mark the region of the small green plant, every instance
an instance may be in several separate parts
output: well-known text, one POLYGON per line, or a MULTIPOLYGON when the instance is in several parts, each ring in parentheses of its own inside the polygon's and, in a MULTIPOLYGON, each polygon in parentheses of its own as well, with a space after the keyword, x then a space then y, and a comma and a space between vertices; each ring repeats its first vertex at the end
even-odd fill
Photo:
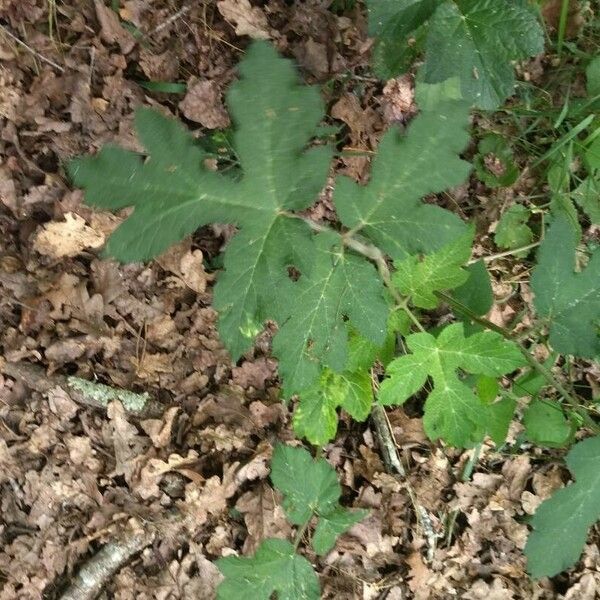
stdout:
POLYGON ((462 97, 471 104, 483 109, 494 109, 513 93, 515 81, 511 61, 524 59, 539 53, 543 50, 543 33, 536 14, 527 0, 368 0, 370 35, 377 37, 373 60, 374 71, 382 78, 389 79, 407 70, 418 55, 424 52, 425 60, 420 75, 424 82, 436 84, 454 77, 459 79, 462 97))
MULTIPOLYGON (((240 77, 226 96, 235 126, 230 150, 236 169, 210 170, 204 162, 211 157, 179 123, 151 110, 139 109, 135 123, 147 156, 108 146, 94 157, 76 159, 68 168, 75 183, 86 190, 86 202, 104 209, 134 208, 109 240, 106 252, 122 261, 149 260, 202 225, 215 222, 233 223, 240 229, 224 251, 223 269, 213 293, 221 338, 235 361, 248 350, 267 319, 278 323, 272 349, 278 360, 284 398, 297 399, 293 422, 297 434, 320 447, 335 437, 340 408, 359 421, 367 419, 373 404, 396 405, 420 394, 430 377, 433 385, 426 395, 424 421, 428 436, 459 447, 476 447, 487 435, 502 445, 516 406, 506 375, 527 367, 518 380, 537 397, 526 413, 527 436, 551 446, 566 444, 581 421, 597 431, 598 427, 574 395, 551 374, 552 362, 541 365, 511 332, 481 318, 493 303, 489 275, 482 260, 469 265, 474 229, 450 211, 421 200, 466 180, 472 167, 460 155, 467 144, 469 104, 456 98, 457 78, 438 84, 419 83, 416 96, 422 110, 403 135, 393 127, 382 137, 367 186, 360 186, 345 176, 337 179, 333 197, 339 223, 321 223, 304 216, 326 181, 333 150, 317 136, 324 109, 318 90, 301 84, 290 62, 280 58, 269 44, 255 42, 240 65, 240 77), (428 311, 437 310, 442 302, 454 309, 456 322, 427 331, 428 311), (561 402, 538 397, 542 385, 552 386, 561 402), (386 369, 379 391, 374 366, 386 369)), ((226 558, 218 563, 226 577, 218 592, 222 600, 250 593, 259 598, 317 598, 319 584, 309 562, 296 552, 312 517, 318 518, 311 545, 316 554, 328 552, 339 535, 364 515, 360 512, 349 513, 339 506, 340 489, 333 471, 322 458, 315 462, 305 450, 278 446, 273 459, 272 482, 283 494, 288 520, 301 528, 294 544, 284 540, 265 540, 253 558, 226 558)), ((549 328, 549 343, 557 353, 593 358, 599 354, 598 320, 600 312, 600 251, 596 250, 582 269, 576 267, 578 232, 564 212, 556 211, 540 248, 532 279, 538 327, 549 328)), ((454 12, 458 6, 487 14, 492 4, 480 2, 414 2, 410 6, 454 12)), ((580 532, 588 528, 592 510, 570 516, 580 532)), ((512 78, 505 70, 495 89, 498 102, 512 78)), ((524 2, 514 2, 518 26, 529 10, 524 2)), ((554 572, 556 561, 542 568, 536 555, 532 573, 554 572)), ((582 544, 579 532, 571 545, 570 561, 582 544)), ((504 25, 497 45, 506 42, 504 25)))
POLYGON ((216 562, 225 578, 217 590, 217 600, 235 600, 246 597, 269 600, 275 591, 279 600, 317 600, 320 596, 318 578, 308 560, 297 553, 312 520, 316 521, 310 544, 316 555, 323 555, 330 551, 338 537, 368 514, 365 510, 347 510, 339 504, 341 490, 335 471, 324 458, 314 459, 304 448, 278 445, 272 454, 271 479, 275 488, 283 495, 283 506, 288 520, 299 528, 294 543, 281 539, 264 539, 253 557, 227 557, 216 562))
POLYGON ((519 173, 518 168, 513 159, 513 153, 507 141, 503 137, 496 134, 488 134, 480 140, 478 147, 478 152, 474 158, 474 167, 478 178, 482 181, 490 188, 511 186, 517 180, 519 173))

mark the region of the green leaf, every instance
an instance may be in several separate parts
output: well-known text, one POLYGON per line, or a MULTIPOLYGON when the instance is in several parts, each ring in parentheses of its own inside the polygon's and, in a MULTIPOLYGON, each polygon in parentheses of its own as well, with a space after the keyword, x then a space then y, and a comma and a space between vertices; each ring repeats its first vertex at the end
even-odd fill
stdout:
POLYGON ((217 560, 216 565, 225 577, 217 589, 217 600, 238 600, 245 597, 261 600, 270 600, 275 592, 279 600, 317 600, 321 597, 318 578, 310 563, 303 557, 295 553, 293 545, 289 541, 278 539, 267 539, 262 542, 253 557, 228 557, 217 560))
POLYGON ((455 76, 460 77, 463 97, 482 109, 492 110, 499 106, 513 91, 515 82, 512 61, 524 59, 543 51, 543 33, 536 16, 526 0, 459 0, 442 2, 430 20, 426 56, 424 67, 424 81, 431 83, 440 82, 455 76))
POLYGON ((335 437, 337 431, 338 419, 336 401, 330 392, 327 382, 323 382, 323 377, 327 378, 331 371, 326 368, 321 378, 310 387, 300 393, 300 398, 293 417, 293 428, 297 437, 304 438, 312 444, 318 446, 323 446, 335 437))
POLYGON ((338 537, 367 516, 368 511, 362 510, 349 511, 343 508, 339 508, 320 518, 314 533, 312 540, 312 545, 315 552, 320 555, 326 554, 333 548, 338 537))
MULTIPOLYGON (((548 380, 535 369, 527 371, 515 379, 512 391, 519 397, 526 395, 534 397, 537 396, 544 387, 548 386, 548 380)), ((543 366, 547 369, 551 370, 557 358, 557 353, 551 353, 548 358, 544 361, 543 366)))
POLYGON ((588 167, 592 170, 600 169, 600 137, 596 137, 586 149, 585 152, 585 159, 588 167))
POLYGON ((468 140, 466 129, 468 122, 467 106, 459 102, 450 101, 438 104, 436 110, 422 112, 412 123, 406 135, 402 135, 393 127, 381 139, 377 155, 373 161, 370 182, 362 187, 344 176, 336 184, 334 198, 338 215, 345 226, 367 237, 394 259, 403 259, 412 254, 437 250, 465 233, 466 227, 456 215, 437 206, 422 203, 420 199, 427 194, 436 193, 460 183, 467 177, 470 166, 458 157, 468 140))
POLYGON ((596 225, 600 225, 600 180, 592 176, 589 176, 579 184, 571 194, 572 197, 584 212, 587 216, 592 224, 596 225))
POLYGON ((347 329, 346 316, 359 333, 374 343, 381 345, 385 341, 388 306, 383 296, 383 286, 376 269, 362 258, 344 250, 335 234, 323 233, 316 236, 312 268, 307 274, 303 273, 297 282, 287 288, 287 307, 289 317, 280 319, 281 326, 273 341, 273 351, 279 360, 279 372, 283 379, 284 393, 288 396, 308 388, 318 379, 321 366, 326 366, 341 373, 347 363, 347 329))
POLYGON ((439 4, 440 0, 368 0, 369 35, 378 37, 373 50, 372 61, 374 72, 383 79, 389 79, 409 68, 414 59, 419 48, 418 44, 409 44, 409 36, 429 19, 439 4))
POLYGON ((587 94, 591 97, 595 97, 600 95, 600 56, 597 56, 589 63, 586 69, 587 87, 587 94))
POLYGON ((296 525, 304 525, 313 514, 328 514, 337 508, 341 490, 335 471, 324 458, 314 460, 309 452, 303 448, 287 446, 279 443, 273 453, 271 468, 271 479, 274 485, 284 496, 283 506, 289 521, 296 525))
POLYGON ((525 547, 529 571, 534 578, 553 576, 573 566, 578 559, 584 546, 589 528, 600 518, 600 457, 600 435, 578 443, 572 448, 567 457, 566 462, 576 481, 570 485, 556 492, 539 506, 531 522, 533 529, 525 547))
POLYGON ((489 404, 493 403, 499 392, 499 384, 497 378, 484 375, 480 375, 476 381, 476 387, 478 396, 484 403, 489 404))
MULTIPOLYGON (((524 205, 516 204, 510 207, 502 216, 499 221, 494 235, 495 243, 501 248, 512 250, 530 244, 533 238, 533 232, 527 224, 530 216, 530 212, 524 205)), ((524 257, 528 253, 526 251, 518 253, 518 256, 524 257)))
POLYGON ((474 158, 474 165, 478 178, 490 188, 511 186, 517 179, 519 174, 518 169, 513 159, 513 153, 507 141, 502 137, 496 134, 488 134, 478 143, 478 153, 474 158))
POLYGON ((565 445, 569 440, 571 436, 571 426, 569 422, 565 417, 562 408, 558 402, 547 400, 539 400, 535 399, 529 405, 523 416, 523 423, 525 427, 527 437, 531 442, 542 445, 553 447, 560 447, 565 445))
POLYGON ((362 510, 351 511, 342 507, 339 503, 341 489, 334 470, 324 458, 314 460, 305 449, 287 446, 279 444, 275 449, 273 454, 271 478, 275 487, 284 495, 283 507, 289 520, 296 525, 305 525, 313 514, 319 518, 313 539, 313 549, 319 554, 324 554, 332 548, 337 537, 366 516, 367 512, 362 510))
POLYGON ((533 272, 531 284, 534 295, 534 304, 539 316, 548 319, 550 326, 549 342, 557 352, 583 357, 594 358, 600 354, 600 337, 598 333, 598 321, 600 313, 600 248, 593 253, 586 267, 579 273, 574 272, 577 241, 576 234, 565 216, 559 215, 552 223, 538 252, 538 263, 533 272))
POLYGON ((480 260, 466 267, 469 277, 465 283, 459 287, 453 290, 452 295, 454 299, 477 315, 484 315, 491 309, 493 302, 493 293, 489 273, 483 260, 480 260))
POLYGON ((412 302, 415 306, 427 309, 433 309, 438 305, 439 301, 435 294, 436 291, 449 290, 459 286, 467 280, 470 275, 462 267, 470 257, 473 232, 459 237, 454 241, 437 251, 427 255, 422 260, 417 256, 412 256, 402 261, 395 261, 396 270, 392 277, 393 284, 405 295, 411 297, 412 302))
POLYGON ((460 379, 457 370, 461 369, 469 373, 486 375, 492 377, 508 373, 525 364, 525 360, 516 345, 503 339, 498 333, 487 331, 465 337, 462 323, 455 323, 444 328, 437 338, 428 333, 409 334, 405 342, 412 353, 400 357, 390 363, 387 370, 389 377, 381 384, 379 398, 381 404, 400 404, 423 386, 428 375, 432 376, 433 388, 425 403, 424 426, 427 434, 433 440, 441 438, 453 446, 468 447, 480 442, 486 431, 489 416, 486 404, 460 379))
POLYGON ((506 397, 489 405, 487 411, 487 433, 496 445, 499 446, 505 442, 509 427, 515 411, 516 403, 514 399, 506 397))
POLYGON ((299 437, 304 437, 311 443, 315 445, 324 445, 336 436, 338 418, 336 409, 340 407, 344 409, 357 421, 364 421, 370 413, 373 397, 371 378, 368 371, 346 372, 339 374, 335 373, 328 369, 324 369, 318 381, 310 388, 302 392, 293 420, 294 430, 299 437))
POLYGON ((295 260, 311 264, 312 243, 309 227, 299 220, 291 224, 282 211, 302 210, 312 203, 326 180, 332 149, 322 146, 305 150, 325 110, 317 88, 302 85, 292 64, 278 57, 273 47, 265 43, 253 43, 239 67, 241 77, 230 89, 227 100, 236 129, 233 143, 243 176, 237 181, 206 168, 203 160, 209 156, 180 124, 152 110, 140 109, 136 117, 136 130, 150 158, 143 160, 135 154, 111 147, 104 148, 97 157, 74 160, 68 168, 75 184, 86 189, 86 201, 92 205, 113 210, 133 205, 136 209, 112 235, 107 246, 108 253, 123 261, 144 260, 155 256, 202 225, 216 222, 237 224, 240 230, 225 252, 225 270, 215 288, 214 306, 220 312, 219 327, 222 338, 235 360, 248 349, 263 320, 272 317, 282 300, 277 292, 286 290, 286 267, 295 260))

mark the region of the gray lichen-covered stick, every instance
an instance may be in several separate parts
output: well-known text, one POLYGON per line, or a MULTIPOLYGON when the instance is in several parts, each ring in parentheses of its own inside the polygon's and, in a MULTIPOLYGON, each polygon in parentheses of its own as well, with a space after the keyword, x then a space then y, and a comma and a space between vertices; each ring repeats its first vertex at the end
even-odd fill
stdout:
POLYGON ((108 543, 95 555, 83 565, 65 592, 61 595, 60 600, 94 600, 100 593, 105 586, 121 568, 137 554, 153 542, 154 533, 140 533, 130 537, 124 541, 108 543))
POLYGON ((58 387, 64 390, 72 400, 81 405, 102 410, 106 410, 110 401, 119 400, 128 414, 138 418, 155 418, 161 416, 165 407, 155 400, 146 392, 139 394, 127 390, 89 381, 78 377, 55 374, 47 375, 44 369, 36 365, 25 363, 0 362, 0 372, 10 377, 23 382, 29 387, 41 393, 47 393, 54 388, 58 387))

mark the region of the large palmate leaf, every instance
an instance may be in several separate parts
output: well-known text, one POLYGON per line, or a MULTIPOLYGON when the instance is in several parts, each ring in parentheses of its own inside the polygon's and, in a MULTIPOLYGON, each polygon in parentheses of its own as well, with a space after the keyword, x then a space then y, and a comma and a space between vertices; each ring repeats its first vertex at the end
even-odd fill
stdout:
POLYGON ((383 286, 375 268, 361 257, 345 251, 335 233, 321 233, 314 238, 316 251, 313 257, 313 263, 306 273, 302 273, 298 281, 288 287, 289 299, 282 308, 284 315, 279 317, 281 326, 273 341, 273 351, 279 360, 279 371, 282 376, 285 394, 290 395, 306 389, 318 378, 322 366, 327 366, 336 371, 344 370, 347 359, 347 319, 368 340, 381 345, 385 339, 388 308, 383 296, 383 286))
POLYGON ((448 101, 438 103, 433 110, 424 111, 413 121, 406 135, 402 135, 395 129, 390 129, 382 139, 372 166, 369 184, 363 187, 344 177, 337 182, 334 198, 339 217, 348 228, 367 237, 395 259, 403 259, 413 254, 435 250, 451 242, 466 231, 466 227, 456 215, 435 205, 421 203, 422 196, 442 191, 465 180, 471 167, 458 157, 467 142, 468 110, 462 102, 448 101))
POLYGON ((242 598, 250 598, 258 600, 270 600, 276 591, 278 600, 318 600, 320 596, 319 582, 316 573, 307 559, 295 553, 294 546, 286 540, 278 539, 268 539, 262 542, 255 555, 251 557, 228 557, 219 559, 216 564, 226 579, 217 587, 217 600, 238 600, 242 598))
POLYGON ((427 398, 425 405, 424 426, 427 434, 433 440, 440 438, 454 446, 467 447, 480 442, 489 427, 489 405, 481 400, 459 377, 457 370, 461 369, 469 373, 486 375, 492 377, 508 373, 525 364, 522 354, 514 344, 505 340, 498 333, 486 331, 465 337, 462 324, 458 323, 445 327, 437 338, 428 333, 416 333, 406 337, 406 344, 411 352, 392 361, 387 368, 388 378, 381 383, 379 401, 385 405, 401 404, 424 386, 428 376, 433 378, 433 388, 427 398))
POLYGON ((534 294, 534 305, 539 315, 548 319, 550 323, 550 343, 556 351, 577 356, 592 358, 600 355, 600 250, 596 250, 591 256, 587 265, 581 272, 575 272, 577 235, 566 216, 558 215, 547 232, 538 254, 538 263, 533 272, 531 283, 534 294))
POLYGON ((236 129, 234 143, 242 173, 241 181, 236 182, 204 166, 205 154, 181 125, 145 108, 137 112, 136 125, 139 137, 149 156, 145 160, 135 154, 112 147, 104 148, 97 157, 79 159, 70 164, 70 172, 76 184, 86 189, 86 199, 90 204, 112 210, 128 206, 136 207, 133 213, 114 233, 106 248, 110 254, 123 261, 142 260, 153 257, 200 226, 212 222, 236 223, 242 231, 231 244, 225 256, 225 270, 216 287, 214 304, 220 313, 221 336, 235 359, 248 348, 262 320, 271 315, 278 303, 278 291, 285 288, 285 268, 293 258, 301 257, 311 264, 309 227, 297 219, 292 224, 281 212, 306 208, 314 199, 325 181, 330 159, 330 148, 319 147, 304 151, 323 114, 323 105, 317 89, 301 85, 291 63, 278 57, 274 49, 266 43, 255 43, 249 49, 239 68, 241 77, 230 89, 227 100, 236 129))
POLYGON ((539 506, 531 522, 533 528, 526 545, 525 550, 528 560, 528 569, 533 577, 552 576, 572 566, 578 559, 584 546, 589 529, 600 517, 600 438, 597 436, 578 443, 572 448, 567 457, 566 462, 576 481, 556 492, 539 506))
POLYGON ((374 53, 374 66, 378 74, 385 78, 393 77, 407 68, 418 47, 420 39, 419 28, 424 27, 426 55, 421 76, 426 83, 438 83, 453 77, 460 78, 462 97, 470 103, 484 109, 494 109, 512 94, 514 86, 514 68, 510 61, 524 59, 543 51, 543 33, 534 11, 526 0, 396 0, 369 0, 370 34, 378 36, 374 53), (411 36, 416 37, 416 43, 408 41, 411 36))
POLYGON ((324 458, 314 460, 306 449, 279 445, 274 450, 272 464, 271 479, 274 485, 284 496, 283 506, 290 522, 297 525, 304 525, 314 514, 319 518, 313 541, 314 551, 322 555, 330 550, 338 536, 366 516, 366 511, 362 510, 351 511, 342 507, 339 503, 341 488, 334 469, 324 458))

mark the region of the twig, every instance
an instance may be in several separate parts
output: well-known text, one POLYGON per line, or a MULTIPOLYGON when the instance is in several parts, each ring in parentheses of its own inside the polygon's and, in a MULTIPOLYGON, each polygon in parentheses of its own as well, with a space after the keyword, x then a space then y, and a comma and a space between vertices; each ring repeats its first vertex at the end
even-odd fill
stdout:
POLYGON ((509 250, 494 254, 485 256, 480 258, 475 258, 467 262, 468 265, 473 264, 481 260, 487 263, 492 262, 497 259, 512 255, 532 249, 538 247, 541 243, 541 241, 537 241, 526 245, 509 250))
POLYGON ((417 521, 423 531, 427 547, 427 558, 430 563, 433 559, 439 535, 435 533, 430 514, 418 500, 414 490, 406 476, 406 472, 400 460, 395 440, 384 407, 378 404, 374 404, 371 411, 371 419, 375 427, 375 431, 378 441, 384 464, 388 473, 393 474, 398 481, 407 491, 413 507, 417 521))
POLYGON ((157 26, 150 32, 146 35, 153 35, 161 31, 186 14, 192 9, 192 5, 188 5, 183 7, 165 21, 157 26))
POLYGON ((141 419, 160 417, 164 411, 163 405, 151 398, 148 393, 139 394, 126 390, 88 381, 77 377, 58 375, 47 375, 43 368, 29 363, 13 363, 0 361, 0 372, 12 378, 22 381, 30 388, 44 394, 57 387, 63 389, 73 401, 84 406, 99 409, 106 410, 110 401, 119 400, 128 414, 141 419))
POLYGON ((406 472, 400 460, 396 444, 393 438, 393 435, 384 407, 378 404, 374 404, 371 413, 371 418, 373 422, 379 443, 380 450, 386 469, 390 472, 395 472, 403 477, 406 477, 406 472))
POLYGON ((0 30, 6 35, 18 44, 25 48, 28 51, 42 61, 55 68, 61 72, 65 72, 64 68, 53 61, 47 58, 21 40, 21 39, 14 34, 5 26, 0 24, 0 30))
POLYGON ((153 542, 155 534, 152 532, 136 534, 122 542, 112 542, 107 544, 95 555, 84 564, 68 588, 61 596, 59 600, 94 600, 119 570, 136 555, 153 542))

